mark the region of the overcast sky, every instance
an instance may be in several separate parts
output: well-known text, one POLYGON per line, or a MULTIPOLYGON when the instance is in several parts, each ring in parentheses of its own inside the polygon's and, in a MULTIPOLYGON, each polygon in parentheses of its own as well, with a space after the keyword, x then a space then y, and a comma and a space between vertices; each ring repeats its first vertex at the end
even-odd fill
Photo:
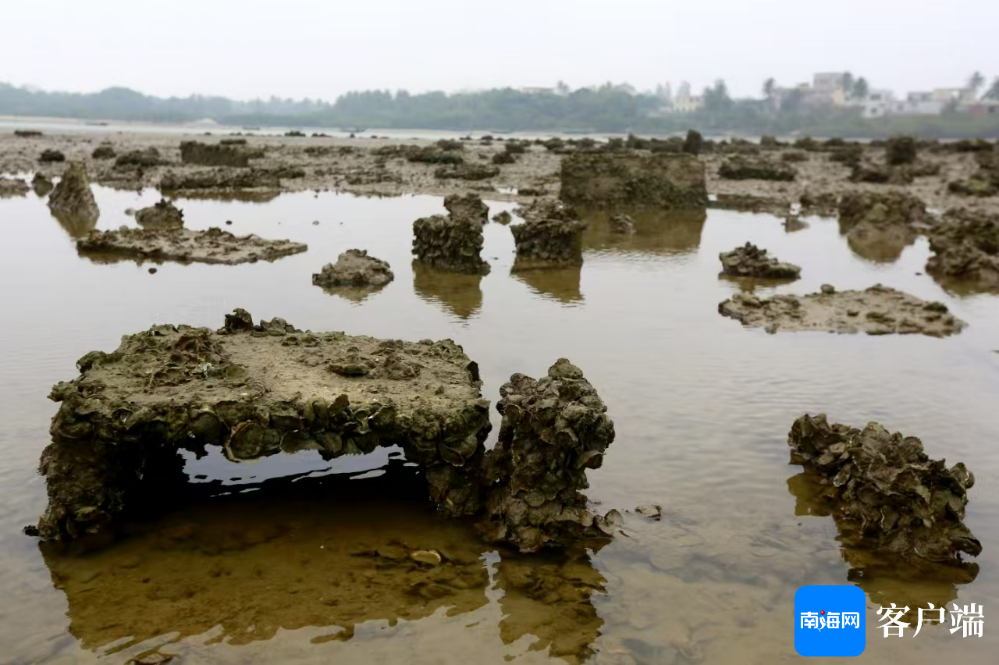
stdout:
POLYGON ((0 81, 55 90, 94 91, 111 86, 125 86, 156 95, 216 94, 243 99, 267 96, 325 98, 356 89, 460 90, 507 86, 551 86, 561 78, 574 88, 609 81, 627 81, 641 89, 688 80, 698 89, 722 77, 736 96, 756 95, 768 75, 785 85, 810 79, 812 72, 846 70, 867 77, 872 85, 903 91, 958 86, 977 68, 989 78, 999 75, 999 50, 996 46, 999 0, 577 0, 349 0, 261 2, 257 0, 10 0, 0 12, 0 81))

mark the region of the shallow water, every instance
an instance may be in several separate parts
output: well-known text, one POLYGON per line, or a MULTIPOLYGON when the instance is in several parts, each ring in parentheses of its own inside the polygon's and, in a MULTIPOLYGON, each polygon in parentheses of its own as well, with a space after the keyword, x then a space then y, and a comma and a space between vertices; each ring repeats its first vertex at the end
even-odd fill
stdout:
MULTIPOLYGON (((810 484, 788 460, 787 431, 801 413, 826 411, 832 420, 861 426, 871 419, 922 439, 930 456, 965 462, 976 475, 965 522, 983 544, 979 573, 957 581, 909 580, 886 562, 867 561, 868 647, 860 662, 993 662, 999 639, 990 624, 983 638, 962 638, 939 626, 883 640, 874 610, 883 602, 916 607, 955 601, 993 606, 999 595, 999 454, 994 443, 999 424, 999 300, 994 296, 953 297, 921 272, 929 251, 924 240, 906 249, 896 262, 872 261, 854 254, 832 220, 811 219, 810 228, 790 234, 771 216, 709 210, 706 217, 639 218, 636 236, 613 236, 600 216, 590 218, 583 269, 510 275, 514 246, 507 227, 488 224, 483 254, 493 271, 483 278, 453 277, 410 266, 411 221, 444 209, 435 197, 366 198, 307 193, 282 195, 268 203, 181 200, 188 226, 304 241, 310 251, 276 261, 235 267, 98 261, 78 256, 70 234, 86 230, 57 222, 37 196, 0 200, 0 311, 5 313, 0 332, 0 489, 0 662, 121 662, 156 649, 186 662, 474 662, 769 663, 793 660, 793 593, 803 584, 847 584, 851 566, 842 559, 832 518, 811 497, 810 484), (237 467, 216 455, 188 463, 193 489, 186 508, 133 527, 127 539, 93 553, 60 552, 19 533, 45 508, 44 482, 34 473, 55 406, 45 398, 52 384, 76 376, 75 360, 92 349, 113 350, 121 335, 168 322, 218 327, 235 306, 259 318, 283 317, 300 328, 412 339, 452 337, 480 366, 484 396, 495 401, 499 387, 514 371, 539 376, 561 355, 579 365, 607 403, 618 434, 601 469, 590 474, 589 498, 606 508, 661 503, 665 517, 657 523, 628 513, 623 535, 601 548, 526 559, 478 542, 469 524, 447 521, 429 512, 418 474, 391 451, 328 463, 304 453, 237 467), (803 267, 803 280, 759 292, 813 292, 824 282, 845 290, 881 283, 948 304, 970 327, 950 338, 767 333, 718 316, 716 305, 741 286, 718 278, 718 253, 750 240, 803 267), (392 264, 396 280, 378 292, 331 294, 311 285, 311 274, 349 247, 361 247, 392 264), (395 556, 400 548, 441 550, 451 562, 430 572, 395 556)), ((159 196, 95 187, 103 229, 134 223, 123 210, 152 204, 159 196)), ((491 214, 513 206, 491 202, 491 214)))

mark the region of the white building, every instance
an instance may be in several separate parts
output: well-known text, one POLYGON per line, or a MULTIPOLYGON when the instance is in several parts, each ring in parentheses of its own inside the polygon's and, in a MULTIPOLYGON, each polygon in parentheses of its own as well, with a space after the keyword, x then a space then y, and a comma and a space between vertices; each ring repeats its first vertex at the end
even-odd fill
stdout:
POLYGON ((849 105, 861 108, 863 118, 873 118, 884 117, 897 110, 897 103, 891 90, 881 89, 876 90, 870 90, 866 98, 862 100, 852 100, 849 105))
POLYGON ((914 115, 940 115, 944 109, 946 102, 934 98, 933 92, 910 92, 904 101, 897 102, 895 106, 894 112, 899 114, 914 115))
POLYGON ((674 113, 691 113, 700 110, 703 106, 703 97, 691 94, 691 85, 687 82, 683 82, 679 87, 677 92, 673 99, 672 109, 674 113))

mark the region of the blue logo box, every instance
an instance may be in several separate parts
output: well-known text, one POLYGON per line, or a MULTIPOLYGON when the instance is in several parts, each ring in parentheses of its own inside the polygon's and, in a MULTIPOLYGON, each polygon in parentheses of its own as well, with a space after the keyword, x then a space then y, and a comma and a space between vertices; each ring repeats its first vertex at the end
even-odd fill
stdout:
POLYGON ((858 587, 850 585, 813 585, 800 587, 795 595, 795 649, 799 655, 807 657, 853 657, 861 655, 866 647, 866 601, 864 592, 858 587))

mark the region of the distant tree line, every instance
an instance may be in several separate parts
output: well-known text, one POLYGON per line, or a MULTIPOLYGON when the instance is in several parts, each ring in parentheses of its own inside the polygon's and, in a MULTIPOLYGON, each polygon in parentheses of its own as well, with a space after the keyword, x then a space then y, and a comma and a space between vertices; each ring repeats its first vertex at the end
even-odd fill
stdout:
MULTIPOLYGON (((783 134, 797 132, 825 135, 834 129, 840 136, 873 137, 893 134, 897 125, 929 137, 999 136, 999 116, 986 118, 940 117, 863 120, 856 108, 806 107, 794 90, 784 96, 779 106, 773 103, 774 83, 771 78, 764 85, 765 99, 732 99, 723 80, 703 91, 703 106, 696 114, 665 114, 663 93, 636 93, 630 86, 609 84, 571 91, 562 83, 555 92, 527 93, 508 88, 456 94, 371 91, 346 93, 333 102, 281 99, 242 101, 206 96, 158 98, 124 88, 112 88, 92 94, 35 91, 0 83, 0 114, 139 121, 182 122, 209 119, 228 125, 442 129, 461 131, 577 131, 659 133, 680 132, 692 128, 710 132, 740 132, 748 134, 783 134)), ((867 83, 862 77, 849 82, 852 95, 866 95, 867 83)), ((999 80, 984 95, 999 97, 999 80)))

